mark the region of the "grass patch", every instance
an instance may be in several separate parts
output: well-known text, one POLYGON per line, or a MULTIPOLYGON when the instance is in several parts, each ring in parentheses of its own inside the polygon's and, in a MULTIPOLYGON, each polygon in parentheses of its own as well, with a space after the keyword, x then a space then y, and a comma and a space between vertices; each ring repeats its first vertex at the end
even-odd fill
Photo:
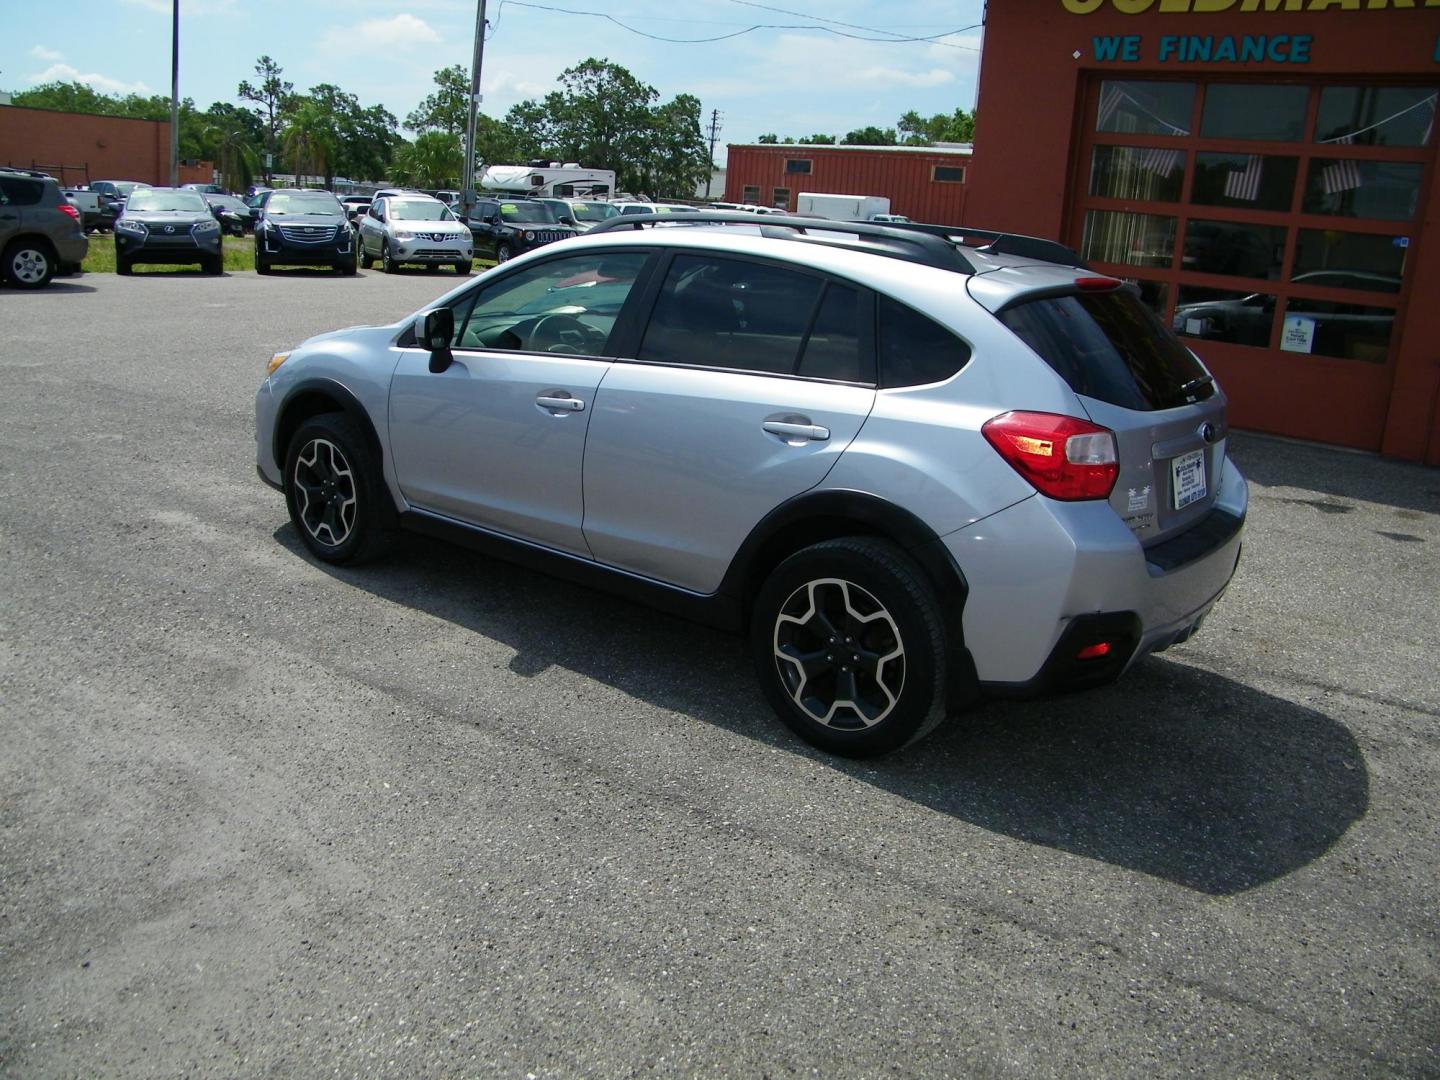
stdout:
MULTIPOLYGON (((116 269, 115 241, 112 234, 90 234, 88 252, 81 269, 87 273, 114 273, 116 269)), ((241 238, 225 236, 222 245, 224 270, 228 272, 253 270, 253 239, 249 237, 241 238)), ((199 272, 198 263, 154 264, 135 264, 132 271, 138 274, 150 272, 172 273, 177 269, 199 272)))

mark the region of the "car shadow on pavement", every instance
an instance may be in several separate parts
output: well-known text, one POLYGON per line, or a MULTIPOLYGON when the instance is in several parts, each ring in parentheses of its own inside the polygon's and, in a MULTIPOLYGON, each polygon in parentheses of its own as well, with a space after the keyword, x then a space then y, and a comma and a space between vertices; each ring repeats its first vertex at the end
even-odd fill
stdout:
POLYGON ((76 281, 67 280, 59 278, 53 278, 47 286, 41 289, 20 289, 0 284, 0 296, 11 295, 19 296, 24 295, 42 295, 56 293, 93 293, 97 291, 95 287, 76 281))
POLYGON ((1408 516, 1440 513, 1440 469, 1312 444, 1304 444, 1258 436, 1238 434, 1231 437, 1229 449, 1244 476, 1263 487, 1289 487, 1318 494, 1316 499, 1292 499, 1323 513, 1340 514, 1352 512, 1356 500, 1390 506, 1408 516))
MULTIPOLYGON (((1217 674, 1158 656, 1143 660, 1113 687, 1031 701, 987 702, 950 721, 929 738, 889 757, 856 762, 820 753, 792 736, 774 716, 756 686, 743 640, 426 538, 408 535, 388 561, 354 569, 314 563, 333 577, 387 600, 448 621, 516 650, 509 670, 527 678, 560 666, 651 704, 812 759, 853 778, 983 829, 1143 873, 1212 895, 1231 895, 1282 877, 1320 858, 1368 809, 1368 775, 1363 755, 1347 728, 1329 716, 1217 674)), ((298 557, 310 558, 288 522, 274 537, 298 557)))

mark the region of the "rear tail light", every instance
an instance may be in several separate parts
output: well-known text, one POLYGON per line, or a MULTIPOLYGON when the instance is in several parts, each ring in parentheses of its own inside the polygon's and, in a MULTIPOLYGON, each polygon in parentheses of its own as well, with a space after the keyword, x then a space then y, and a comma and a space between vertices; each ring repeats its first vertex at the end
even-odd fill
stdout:
POLYGON ((1029 412, 1009 412, 993 418, 983 425, 982 433, 998 454, 1041 493, 1051 498, 1067 501, 1107 499, 1118 477, 1117 448, 1113 432, 1087 421, 1063 415, 1029 412))
POLYGON ((81 221, 81 215, 77 208, 71 204, 66 202, 61 204, 59 208, 77 222, 81 221))

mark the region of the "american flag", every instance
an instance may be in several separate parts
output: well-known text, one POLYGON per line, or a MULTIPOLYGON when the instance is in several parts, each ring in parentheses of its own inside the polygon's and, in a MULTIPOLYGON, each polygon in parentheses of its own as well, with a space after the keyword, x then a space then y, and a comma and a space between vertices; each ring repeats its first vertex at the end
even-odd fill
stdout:
POLYGON ((1225 179, 1224 194, 1226 198, 1253 202, 1257 199, 1263 168, 1262 156, 1248 155, 1244 170, 1232 169, 1225 179))
POLYGON ((1097 117, 1097 130, 1107 130, 1108 122, 1113 116, 1123 100, 1127 95, 1119 84, 1105 81, 1102 85, 1097 117))
POLYGON ((1322 168, 1322 181, 1326 195, 1333 195, 1353 190, 1363 185, 1357 161, 1351 160, 1338 160, 1322 168))
POLYGON ((1140 169, 1151 172, 1163 177, 1169 175, 1177 169, 1183 167, 1182 151, 1176 150, 1156 148, 1141 149, 1138 158, 1138 165, 1140 169))

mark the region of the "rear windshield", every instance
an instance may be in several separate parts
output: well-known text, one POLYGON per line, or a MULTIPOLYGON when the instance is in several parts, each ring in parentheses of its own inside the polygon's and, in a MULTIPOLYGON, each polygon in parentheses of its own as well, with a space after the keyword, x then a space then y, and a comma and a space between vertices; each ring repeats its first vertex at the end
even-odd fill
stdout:
POLYGON ((1001 311, 998 317, 1058 373, 1076 393, 1139 412, 1172 408, 1210 397, 1215 389, 1201 365, 1130 290, 1047 297, 1019 303, 1001 311))

